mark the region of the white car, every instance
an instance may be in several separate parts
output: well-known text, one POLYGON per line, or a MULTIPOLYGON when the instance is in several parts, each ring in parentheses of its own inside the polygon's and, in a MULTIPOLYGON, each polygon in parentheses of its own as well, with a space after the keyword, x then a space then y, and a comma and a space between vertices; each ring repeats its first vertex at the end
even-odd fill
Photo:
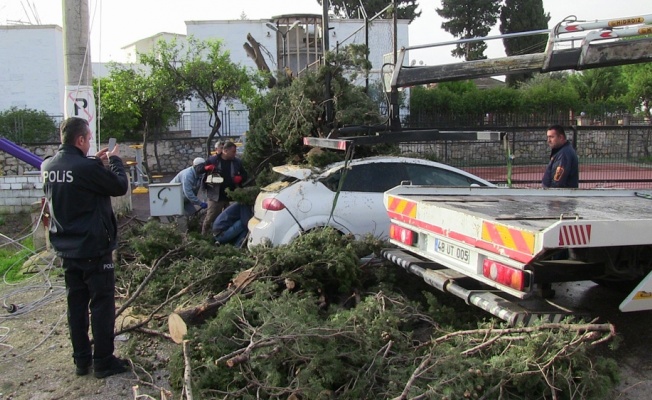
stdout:
POLYGON ((287 244, 300 235, 313 229, 328 226, 344 234, 352 234, 360 237, 369 233, 381 238, 387 238, 390 222, 383 203, 383 193, 403 182, 418 185, 458 186, 496 186, 489 182, 459 169, 436 162, 413 158, 384 156, 358 159, 350 161, 346 169, 344 162, 335 163, 322 170, 317 170, 291 165, 275 167, 274 171, 283 175, 282 179, 263 188, 256 199, 253 216, 248 223, 249 234, 248 247, 262 244, 272 246, 287 244), (340 192, 334 208, 333 204, 340 184, 340 192))

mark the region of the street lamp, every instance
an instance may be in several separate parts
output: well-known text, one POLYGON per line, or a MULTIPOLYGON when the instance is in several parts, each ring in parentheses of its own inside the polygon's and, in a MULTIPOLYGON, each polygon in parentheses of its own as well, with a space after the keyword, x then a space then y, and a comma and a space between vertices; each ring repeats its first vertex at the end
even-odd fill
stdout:
POLYGON ((286 42, 287 34, 301 22, 297 20, 284 31, 279 29, 277 26, 270 23, 266 23, 266 26, 273 30, 277 33, 281 35, 283 40, 282 47, 283 67, 287 66, 286 65, 286 42))

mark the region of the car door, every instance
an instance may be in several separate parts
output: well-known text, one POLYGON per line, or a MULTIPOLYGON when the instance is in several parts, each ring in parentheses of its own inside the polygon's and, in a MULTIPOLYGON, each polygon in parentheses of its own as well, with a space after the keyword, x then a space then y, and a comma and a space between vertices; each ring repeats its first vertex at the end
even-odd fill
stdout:
POLYGON ((342 188, 338 197, 333 215, 334 220, 344 226, 352 233, 358 236, 370 233, 376 236, 387 237, 389 227, 389 219, 383 203, 383 196, 384 192, 408 179, 404 165, 396 162, 376 162, 351 166, 344 175, 341 170, 342 188))

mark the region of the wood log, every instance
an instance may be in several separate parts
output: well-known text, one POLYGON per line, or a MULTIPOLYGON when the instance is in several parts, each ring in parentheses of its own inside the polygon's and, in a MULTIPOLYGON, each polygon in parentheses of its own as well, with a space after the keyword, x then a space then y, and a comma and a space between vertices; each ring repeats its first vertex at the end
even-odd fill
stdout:
MULTIPOLYGON (((251 34, 247 34, 247 39, 250 43, 244 43, 243 47, 248 57, 254 60, 257 67, 260 71, 267 72, 271 72, 268 66, 260 49, 260 43, 254 39, 251 34)), ((273 75, 270 74, 268 80, 268 88, 273 88, 276 84, 276 80, 273 75)))
POLYGON ((179 344, 183 343, 185 335, 187 334, 187 327, 185 323, 177 313, 171 313, 168 317, 168 324, 170 335, 172 339, 175 343, 179 344))
POLYGON ((209 318, 215 316, 220 307, 228 301, 233 296, 239 293, 248 285, 256 279, 256 275, 251 268, 241 272, 236 276, 226 289, 207 300, 202 304, 175 310, 168 318, 168 323, 170 334, 176 343, 181 343, 187 331, 187 325, 197 325, 202 323, 209 318))

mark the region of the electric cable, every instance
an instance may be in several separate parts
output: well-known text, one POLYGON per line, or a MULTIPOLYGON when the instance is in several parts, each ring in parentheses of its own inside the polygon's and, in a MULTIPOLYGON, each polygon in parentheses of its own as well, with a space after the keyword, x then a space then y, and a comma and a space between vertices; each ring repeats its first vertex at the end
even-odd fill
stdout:
MULTIPOLYGON (((10 362, 15 362, 16 358, 24 356, 34 351, 49 339, 66 315, 67 314, 64 310, 59 316, 59 317, 52 327, 45 335, 40 341, 30 348, 12 356, 7 358, 3 357, 5 360, 0 360, 0 364, 10 362)), ((0 346, 7 348, 7 351, 3 355, 15 349, 15 347, 11 345, 5 344, 4 342, 0 342, 0 346)), ((10 331, 9 328, 4 327, 0 327, 0 329, 6 329, 7 333, 3 335, 2 340, 9 336, 10 331)))
MULTIPOLYGON (((42 228, 41 223, 45 208, 45 203, 41 208, 40 215, 32 232, 17 239, 11 238, 7 235, 0 233, 1 237, 7 239, 9 245, 14 246, 18 253, 24 253, 16 262, 4 271, 2 291, 0 297, 0 305, 7 313, 0 312, 0 321, 11 321, 23 318, 30 313, 63 298, 66 292, 63 280, 52 282, 51 277, 54 266, 55 255, 43 256, 38 252, 26 246, 23 242, 36 233, 37 229, 42 228), (10 282, 7 275, 17 266, 22 267, 27 259, 32 260, 32 265, 37 267, 38 271, 31 276, 18 282, 10 282), (34 261, 44 261, 45 263, 34 261)), ((47 333, 33 346, 17 354, 12 354, 12 357, 3 358, 3 362, 12 362, 18 357, 28 354, 46 342, 60 324, 67 311, 63 311, 47 333)), ((8 343, 12 334, 12 328, 5 326, 0 326, 0 348, 5 351, 0 351, 0 355, 9 354, 16 350, 15 346, 8 343)))

